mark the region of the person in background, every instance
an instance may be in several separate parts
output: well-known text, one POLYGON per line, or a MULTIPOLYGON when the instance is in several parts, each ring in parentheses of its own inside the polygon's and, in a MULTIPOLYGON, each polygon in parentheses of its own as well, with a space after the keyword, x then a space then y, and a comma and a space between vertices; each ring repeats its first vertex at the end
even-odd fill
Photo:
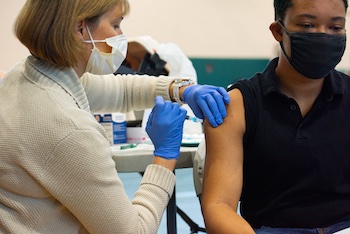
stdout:
POLYGON ((1 80, 5 75, 5 71, 4 71, 0 69, 0 82, 1 80))
POLYGON ((183 124, 186 113, 174 100, 183 101, 189 104, 195 113, 211 121, 217 127, 226 115, 225 104, 230 101, 227 92, 221 88, 212 86, 191 85, 180 77, 116 76, 112 74, 122 62, 125 56, 126 41, 120 27, 123 18, 129 11, 129 4, 127 0, 93 0, 89 1, 53 0, 49 1, 35 0, 27 0, 16 21, 14 29, 16 36, 29 50, 31 55, 8 71, 0 85, 0 175, 0 233, 156 233, 165 208, 172 194, 175 183, 174 168, 179 154, 183 124), (155 146, 153 163, 147 167, 140 186, 133 199, 129 200, 115 168, 111 150, 105 130, 95 119, 92 113, 99 112, 125 112, 135 109, 149 108, 154 106, 146 130, 155 146))
POLYGON ((206 144, 206 155, 203 181, 202 210, 208 233, 289 233, 333 233, 350 227, 350 77, 334 69, 341 59, 345 50, 346 40, 345 24, 348 0, 274 0, 275 20, 270 26, 272 34, 281 47, 280 56, 272 60, 263 72, 257 74, 252 78, 236 82, 228 93, 232 100, 227 108, 227 116, 218 128, 213 128, 205 122, 206 144), (237 213, 239 200, 241 216, 237 213))
MULTIPOLYGON (((155 76, 160 76, 162 75, 180 77, 190 77, 193 83, 197 85, 197 73, 191 61, 184 53, 179 46, 172 42, 161 43, 157 42, 154 38, 148 35, 142 35, 140 36, 128 37, 128 47, 125 59, 120 67, 114 74, 145 74, 155 76)), ((183 141, 186 141, 186 138, 204 137, 202 123, 189 120, 184 122, 184 130, 183 141)), ((126 116, 133 120, 138 120, 142 115, 142 119, 147 119, 148 114, 150 113, 150 109, 139 111, 134 111, 126 116)), ((194 117, 194 113, 188 105, 186 104, 181 106, 186 109, 188 117, 194 117)))

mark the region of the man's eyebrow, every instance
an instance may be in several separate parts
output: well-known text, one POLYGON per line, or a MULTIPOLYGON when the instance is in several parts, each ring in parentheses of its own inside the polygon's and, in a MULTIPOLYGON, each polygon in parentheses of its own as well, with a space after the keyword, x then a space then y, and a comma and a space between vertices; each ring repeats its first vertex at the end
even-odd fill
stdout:
MULTIPOLYGON (((301 14, 296 16, 296 18, 305 18, 314 19, 318 18, 314 15, 305 13, 306 14, 301 14)), ((336 17, 332 17, 331 20, 334 21, 338 21, 340 20, 345 22, 346 18, 345 20, 345 17, 341 16, 334 16, 336 17)))
POLYGON ((306 14, 301 14, 296 16, 296 18, 305 18, 314 19, 318 18, 314 15, 305 13, 306 14))
POLYGON ((345 22, 346 21, 345 17, 339 16, 335 17, 332 17, 332 21, 341 21, 345 22))

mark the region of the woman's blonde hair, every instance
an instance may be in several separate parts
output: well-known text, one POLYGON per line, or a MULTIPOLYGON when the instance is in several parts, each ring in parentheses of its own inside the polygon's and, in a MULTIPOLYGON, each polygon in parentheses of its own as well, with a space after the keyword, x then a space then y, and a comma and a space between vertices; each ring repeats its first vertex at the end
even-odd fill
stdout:
POLYGON ((18 16, 14 25, 14 32, 18 39, 28 48, 32 55, 51 64, 60 67, 71 67, 76 66, 82 55, 84 50, 82 41, 77 32, 77 23, 83 20, 91 24, 98 23, 99 17, 109 10, 110 10, 118 4, 122 7, 122 11, 124 16, 128 14, 130 10, 128 0, 27 0, 24 6, 18 16))

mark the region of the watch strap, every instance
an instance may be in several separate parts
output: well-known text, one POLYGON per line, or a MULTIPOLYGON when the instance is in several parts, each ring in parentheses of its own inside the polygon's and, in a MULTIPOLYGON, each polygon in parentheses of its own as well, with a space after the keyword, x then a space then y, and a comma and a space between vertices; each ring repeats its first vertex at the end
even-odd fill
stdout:
POLYGON ((181 100, 179 91, 181 87, 189 85, 195 83, 189 78, 176 78, 173 85, 173 97, 176 102, 180 105, 181 105, 185 104, 186 103, 181 100))

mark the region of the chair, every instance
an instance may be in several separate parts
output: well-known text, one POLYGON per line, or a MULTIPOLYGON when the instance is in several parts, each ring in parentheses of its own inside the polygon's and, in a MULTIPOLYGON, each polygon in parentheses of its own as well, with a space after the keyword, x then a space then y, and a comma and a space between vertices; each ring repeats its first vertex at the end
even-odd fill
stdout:
POLYGON ((193 161, 193 177, 196 194, 199 199, 200 202, 201 200, 202 189, 203 177, 203 173, 205 160, 206 148, 205 143, 205 139, 203 139, 198 146, 193 161))

